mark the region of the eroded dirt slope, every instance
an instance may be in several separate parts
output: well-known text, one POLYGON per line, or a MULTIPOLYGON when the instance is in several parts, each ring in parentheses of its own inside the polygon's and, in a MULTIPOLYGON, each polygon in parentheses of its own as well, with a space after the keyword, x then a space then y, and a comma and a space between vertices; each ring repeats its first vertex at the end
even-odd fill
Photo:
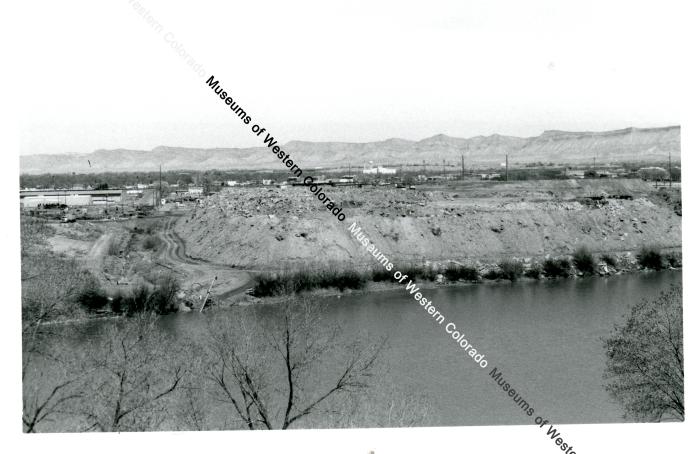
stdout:
POLYGON ((385 255, 389 256, 395 263, 455 260, 465 262, 472 260, 495 261, 507 257, 537 257, 570 253, 578 246, 585 245, 595 252, 636 251, 645 243, 672 249, 681 245, 681 218, 652 185, 636 180, 589 181, 567 180, 505 183, 479 182, 415 191, 386 188, 328 188, 326 192, 341 203, 347 216, 346 222, 339 222, 325 210, 306 188, 271 189, 259 188, 229 190, 208 198, 203 206, 178 221, 176 230, 186 243, 188 255, 231 266, 261 269, 276 269, 303 264, 315 267, 337 264, 341 266, 357 266, 373 263, 373 259, 346 230, 355 220, 385 255))

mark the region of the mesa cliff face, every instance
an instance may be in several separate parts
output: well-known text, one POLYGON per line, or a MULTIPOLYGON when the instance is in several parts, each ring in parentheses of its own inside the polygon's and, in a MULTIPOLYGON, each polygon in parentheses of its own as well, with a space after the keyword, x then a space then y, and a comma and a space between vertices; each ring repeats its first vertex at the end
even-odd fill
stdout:
MULTIPOLYGON (((674 159, 680 159, 680 126, 672 126, 661 128, 629 128, 621 130, 601 132, 581 132, 547 131, 536 137, 525 138, 497 135, 472 137, 468 139, 439 135, 418 141, 395 139, 365 143, 290 141, 281 148, 293 155, 303 168, 362 165, 370 161, 386 164, 419 164, 423 162, 441 164, 443 160, 456 164, 464 156, 469 165, 498 165, 507 153, 512 163, 538 162, 571 163, 590 161, 595 157, 599 163, 609 162, 668 159, 669 152, 674 159)), ((160 164, 166 170, 253 169, 280 169, 278 160, 266 147, 204 149, 160 146, 148 151, 119 149, 113 150, 100 150, 84 154, 46 155, 20 155, 20 172, 29 174, 52 173, 86 173, 132 171, 157 171, 160 164)))

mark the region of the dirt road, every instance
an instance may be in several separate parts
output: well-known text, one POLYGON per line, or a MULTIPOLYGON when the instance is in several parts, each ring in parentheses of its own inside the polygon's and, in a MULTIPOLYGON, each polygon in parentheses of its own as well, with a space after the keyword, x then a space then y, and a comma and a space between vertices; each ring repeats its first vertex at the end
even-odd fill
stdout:
POLYGON ((205 260, 192 258, 187 255, 185 242, 174 230, 174 226, 177 221, 177 216, 171 216, 165 221, 163 230, 157 234, 163 244, 157 255, 157 265, 169 268, 176 273, 181 281, 183 288, 204 295, 212 279, 216 276, 217 278, 212 289, 212 296, 214 300, 222 302, 242 294, 253 285, 251 276, 247 271, 234 269, 227 265, 211 263, 205 260))
POLYGON ((108 248, 113 236, 113 232, 106 231, 102 234, 93 244, 87 253, 84 259, 88 269, 98 271, 103 269, 104 260, 108 252, 108 248))

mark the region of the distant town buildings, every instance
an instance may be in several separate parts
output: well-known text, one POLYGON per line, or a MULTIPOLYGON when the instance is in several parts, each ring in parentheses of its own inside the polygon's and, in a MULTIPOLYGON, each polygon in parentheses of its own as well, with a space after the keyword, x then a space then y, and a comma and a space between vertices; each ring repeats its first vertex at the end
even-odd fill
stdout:
POLYGON ((397 169, 393 168, 382 167, 381 165, 373 166, 372 165, 363 167, 363 174, 371 175, 373 174, 378 175, 382 174, 383 175, 392 175, 397 173, 397 169))

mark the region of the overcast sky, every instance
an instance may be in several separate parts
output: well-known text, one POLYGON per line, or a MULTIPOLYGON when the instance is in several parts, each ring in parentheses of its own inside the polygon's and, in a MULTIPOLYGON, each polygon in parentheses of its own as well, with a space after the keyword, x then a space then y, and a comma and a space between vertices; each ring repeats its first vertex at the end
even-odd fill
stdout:
POLYGON ((176 40, 210 74, 214 74, 240 105, 283 143, 292 140, 329 141, 372 141, 395 137, 419 139, 440 133, 462 137, 495 133, 523 136, 537 135, 546 129, 595 130, 680 124, 682 66, 680 14, 675 2, 545 1, 467 1, 383 2, 378 0, 345 2, 309 1, 186 2, 140 1, 162 28, 160 32, 149 25, 128 0, 106 2, 80 1, 41 3, 23 2, 19 14, 28 25, 16 39, 23 40, 21 63, 23 100, 21 150, 22 154, 84 152, 102 148, 150 149, 159 145, 198 147, 242 147, 262 144, 207 87, 204 82, 166 42, 176 40))

